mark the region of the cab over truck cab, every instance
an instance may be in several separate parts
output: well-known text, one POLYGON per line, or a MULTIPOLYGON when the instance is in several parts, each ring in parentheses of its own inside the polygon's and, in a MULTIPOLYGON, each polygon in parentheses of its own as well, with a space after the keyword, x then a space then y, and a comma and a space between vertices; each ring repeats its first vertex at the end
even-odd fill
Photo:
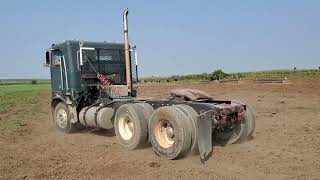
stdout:
POLYGON ((212 140, 218 140, 227 143, 241 142, 253 134, 255 126, 255 116, 253 110, 246 104, 236 100, 218 100, 214 99, 204 92, 191 89, 181 89, 172 91, 171 96, 164 100, 136 99, 136 90, 133 84, 137 83, 137 69, 136 62, 137 58, 135 48, 130 48, 128 38, 128 24, 127 20, 128 10, 123 13, 124 27, 124 43, 93 42, 85 41, 67 41, 52 45, 46 52, 46 64, 50 68, 52 91, 52 99, 51 103, 54 125, 57 129, 66 133, 71 133, 82 127, 95 128, 114 130, 119 143, 126 149, 136 149, 151 144, 154 150, 158 155, 167 159, 174 159, 182 157, 191 152, 199 152, 201 160, 208 158, 212 149, 212 140))

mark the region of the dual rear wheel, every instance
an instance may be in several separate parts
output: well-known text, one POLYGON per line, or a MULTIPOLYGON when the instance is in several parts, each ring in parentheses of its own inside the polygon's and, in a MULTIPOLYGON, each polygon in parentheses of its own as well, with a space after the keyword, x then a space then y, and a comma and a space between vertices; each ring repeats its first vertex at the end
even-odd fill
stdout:
POLYGON ((128 149, 135 149, 151 144, 158 155, 167 159, 175 159, 183 156, 197 147, 196 138, 196 120, 197 112, 187 105, 167 106, 161 107, 154 111, 151 105, 144 103, 137 103, 135 104, 127 104, 120 106, 115 115, 115 130, 118 141, 123 146, 128 149))
POLYGON ((239 100, 230 100, 234 103, 240 104, 242 105, 246 105, 246 110, 243 115, 245 120, 240 123, 236 124, 236 125, 233 129, 229 131, 219 132, 215 133, 214 135, 217 141, 224 144, 231 144, 240 143, 244 142, 248 140, 248 138, 251 138, 253 133, 255 129, 255 125, 256 117, 254 109, 249 105, 239 100))
POLYGON ((185 105, 179 105, 175 106, 166 106, 158 108, 153 114, 150 121, 149 126, 149 133, 150 141, 155 151, 158 155, 167 159, 175 159, 180 158, 184 156, 188 153, 197 149, 196 132, 196 118, 197 114, 195 110, 189 106, 185 105))
POLYGON ((119 107, 116 113, 115 118, 114 124, 116 136, 120 144, 124 147, 131 150, 140 148, 148 145, 148 122, 150 118, 153 111, 152 106, 146 103, 136 103, 134 104, 125 104, 119 107))

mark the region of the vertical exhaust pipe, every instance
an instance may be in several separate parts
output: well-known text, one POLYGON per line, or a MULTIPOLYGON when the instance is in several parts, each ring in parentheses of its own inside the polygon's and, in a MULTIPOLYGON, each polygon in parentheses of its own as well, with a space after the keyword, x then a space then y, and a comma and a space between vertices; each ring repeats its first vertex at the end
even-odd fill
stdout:
POLYGON ((131 64, 129 48, 128 28, 128 14, 129 12, 127 8, 123 13, 123 17, 124 35, 124 39, 125 53, 125 57, 126 75, 126 81, 128 89, 129 96, 131 94, 132 88, 131 71, 131 64))

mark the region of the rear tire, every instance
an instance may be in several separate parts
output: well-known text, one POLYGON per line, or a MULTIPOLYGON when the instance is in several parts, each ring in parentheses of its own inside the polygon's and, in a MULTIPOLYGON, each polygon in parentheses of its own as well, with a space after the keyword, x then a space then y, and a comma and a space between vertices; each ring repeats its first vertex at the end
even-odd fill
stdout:
POLYGON ((56 106, 54 110, 53 117, 53 121, 55 128, 65 133, 71 133, 76 131, 79 126, 79 124, 72 124, 71 122, 70 113, 68 108, 66 104, 62 102, 59 102, 56 106))
POLYGON ((184 104, 179 104, 181 105, 176 105, 176 107, 180 108, 185 114, 188 118, 188 125, 191 132, 191 143, 190 152, 198 153, 199 152, 198 148, 197 137, 197 116, 199 115, 191 106, 184 104))
POLYGON ((254 109, 249 105, 247 104, 246 106, 247 108, 245 116, 246 122, 247 120, 248 127, 248 131, 247 135, 248 137, 252 137, 253 132, 254 134, 256 123, 256 117, 254 109))
POLYGON ((247 125, 244 123, 238 123, 235 128, 234 128, 229 132, 219 132, 215 134, 216 137, 218 141, 224 144, 231 144, 240 143, 244 142, 247 138, 247 125))
POLYGON ((256 117, 255 113, 256 114, 254 110, 250 105, 239 100, 231 100, 231 101, 241 104, 245 104, 246 106, 246 111, 244 116, 245 118, 245 122, 247 125, 247 137, 252 137, 253 132, 254 134, 256 123, 256 117))
POLYGON ((145 112, 142 107, 136 104, 125 104, 121 106, 120 106, 117 111, 115 116, 115 120, 114 124, 116 136, 120 144, 124 147, 131 150, 139 148, 147 144, 148 129, 147 122, 147 118, 148 118, 145 112))
POLYGON ((244 103, 239 100, 231 100, 232 102, 240 104, 246 105, 246 109, 247 108, 244 115, 244 122, 238 123, 236 127, 230 132, 220 132, 216 135, 218 140, 228 144, 240 143, 244 142, 249 138, 247 137, 251 137, 255 129, 255 115, 253 110, 250 106, 245 103, 244 103))
MULTIPOLYGON (((141 106, 146 114, 146 119, 147 125, 149 124, 151 117, 154 111, 153 107, 149 104, 147 103, 135 103, 140 106, 141 106)), ((147 140, 147 145, 150 146, 149 134, 147 133, 148 134, 147 136, 148 142, 147 140)))
POLYGON ((147 120, 147 122, 149 122, 153 112, 154 112, 154 110, 152 106, 150 104, 146 103, 135 103, 140 106, 141 106, 146 113, 148 117, 147 120))
POLYGON ((177 107, 173 106, 166 106, 156 109, 154 112, 149 123, 149 133, 150 141, 155 151, 158 155, 167 159, 175 159, 183 157, 190 149, 191 143, 191 132, 188 124, 188 120, 186 115, 184 114, 182 110, 177 107))

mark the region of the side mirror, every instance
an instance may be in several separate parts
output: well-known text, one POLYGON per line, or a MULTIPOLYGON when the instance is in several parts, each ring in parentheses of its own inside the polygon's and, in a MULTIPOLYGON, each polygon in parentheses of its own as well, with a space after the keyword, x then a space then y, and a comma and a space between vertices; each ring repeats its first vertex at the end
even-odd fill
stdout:
POLYGON ((46 67, 50 67, 51 65, 51 51, 46 51, 46 60, 45 65, 46 67))

